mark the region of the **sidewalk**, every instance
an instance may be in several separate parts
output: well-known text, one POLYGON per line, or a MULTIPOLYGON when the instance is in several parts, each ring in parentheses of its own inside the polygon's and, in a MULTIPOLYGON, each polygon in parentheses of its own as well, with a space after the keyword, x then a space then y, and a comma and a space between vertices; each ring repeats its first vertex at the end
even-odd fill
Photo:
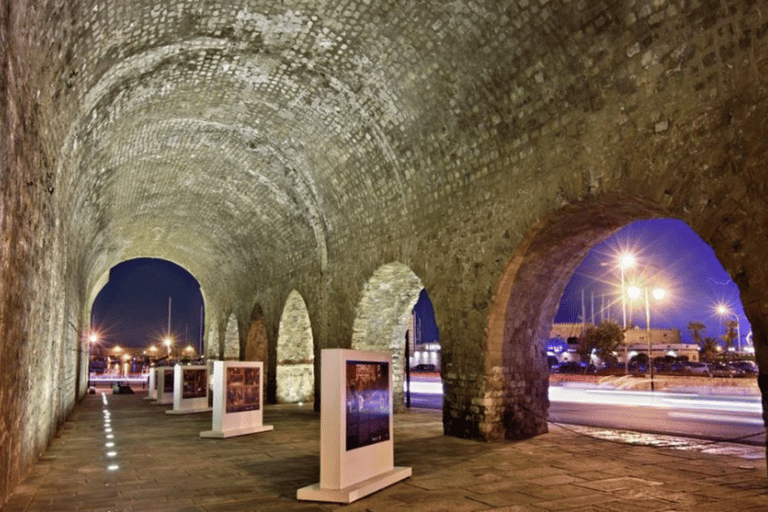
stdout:
POLYGON ((517 512, 530 511, 719 511, 768 510, 768 488, 765 459, 711 454, 696 450, 632 445, 597 438, 553 425, 550 433, 522 442, 484 443, 443 436, 440 411, 421 410, 395 415, 395 465, 413 467, 413 477, 347 506, 296 501, 296 490, 319 481, 319 415, 306 406, 282 405, 265 407, 264 424, 274 425, 274 431, 223 440, 199 438, 199 432, 211 429, 211 413, 177 416, 165 415, 168 406, 151 405, 140 391, 134 395, 103 395, 90 395, 80 404, 46 453, 2 510, 6 512, 33 511, 321 511, 325 510, 362 511, 470 512, 475 511, 517 512), (105 447, 104 408, 110 412, 114 447, 105 447))

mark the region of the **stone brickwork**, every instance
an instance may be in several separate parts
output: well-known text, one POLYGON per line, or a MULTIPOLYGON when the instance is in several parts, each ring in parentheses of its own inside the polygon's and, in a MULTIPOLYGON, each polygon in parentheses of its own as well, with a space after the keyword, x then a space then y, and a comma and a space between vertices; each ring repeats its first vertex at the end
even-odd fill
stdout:
POLYGON ((46 445, 84 390, 85 360, 81 342, 95 289, 112 266, 135 257, 163 258, 183 266, 199 281, 206 302, 207 354, 239 358, 250 352, 248 339, 233 341, 230 315, 245 332, 255 302, 263 307, 260 353, 267 347, 267 394, 274 396, 280 318, 287 295, 294 289, 304 298, 316 350, 401 339, 412 290, 428 288, 441 334, 445 433, 483 439, 523 437, 543 432, 547 403, 541 348, 565 282, 589 248, 632 220, 663 216, 683 219, 710 245, 740 287, 762 370, 768 372, 768 195, 765 163, 768 159, 768 21, 761 3, 750 0, 614 0, 603 2, 560 0, 367 1, 263 0, 0 0, 0 360, 5 370, 0 381, 0 503, 46 445), (413 275, 382 281, 378 292, 394 303, 372 302, 371 276, 396 261, 413 275))
POLYGON ((412 312, 423 286, 417 276, 406 266, 401 263, 389 263, 377 269, 366 284, 357 312, 353 328, 351 345, 352 349, 384 352, 390 354, 392 359, 392 369, 393 405, 396 412, 404 410, 404 391, 406 333, 412 325, 412 312))
POLYGON ((314 396, 314 345, 310 320, 305 302, 297 291, 293 290, 288 296, 280 321, 277 348, 276 397, 279 402, 290 403, 311 401, 314 396))

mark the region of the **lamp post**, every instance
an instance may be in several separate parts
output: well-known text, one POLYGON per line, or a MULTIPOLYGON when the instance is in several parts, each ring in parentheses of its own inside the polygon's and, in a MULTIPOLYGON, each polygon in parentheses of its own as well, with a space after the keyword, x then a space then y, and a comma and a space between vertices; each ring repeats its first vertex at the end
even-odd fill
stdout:
POLYGON ((91 348, 93 344, 98 343, 99 339, 98 335, 94 333, 90 333, 88 340, 89 341, 88 346, 88 375, 87 386, 90 391, 91 385, 91 370, 92 356, 92 352, 91 348))
POLYGON ((721 315, 729 314, 733 315, 737 325, 737 354, 741 354, 741 343, 740 324, 740 320, 738 316, 735 312, 732 312, 729 308, 724 305, 719 305, 717 308, 717 312, 721 315))
MULTIPOLYGON (((642 294, 644 294, 646 314, 646 333, 648 340, 648 362, 651 384, 651 391, 655 391, 654 384, 654 369, 652 357, 652 348, 650 322, 650 310, 649 289, 646 287, 642 289, 633 286, 628 289, 628 294, 631 298, 636 299, 642 294)), ((652 293, 655 299, 659 300, 663 299, 666 294, 665 289, 657 288, 652 291, 652 293)))
POLYGON ((169 360, 170 360, 171 354, 172 339, 169 337, 167 337, 164 341, 164 342, 167 347, 167 355, 169 360))
POLYGON ((626 337, 627 322, 626 321, 626 300, 625 277, 625 268, 632 267, 635 263, 635 258, 632 254, 625 253, 620 257, 619 262, 621 281, 622 313, 622 318, 623 322, 622 327, 625 357, 625 374, 629 374, 628 365, 628 347, 626 337))

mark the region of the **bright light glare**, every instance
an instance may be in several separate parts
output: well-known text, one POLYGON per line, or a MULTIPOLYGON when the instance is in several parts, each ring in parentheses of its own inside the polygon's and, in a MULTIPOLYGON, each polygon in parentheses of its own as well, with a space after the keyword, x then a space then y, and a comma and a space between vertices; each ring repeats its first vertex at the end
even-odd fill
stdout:
POLYGON ((723 399, 693 398, 694 394, 689 398, 678 393, 650 392, 632 392, 613 390, 581 389, 552 386, 549 389, 549 400, 553 402, 607 404, 611 404, 631 406, 647 406, 665 408, 673 407, 679 409, 749 413, 762 413, 762 407, 759 396, 746 400, 734 402, 723 399))
POLYGON ((108 442, 104 445, 109 448, 114 447, 114 442, 108 442))
POLYGON ((655 299, 660 300, 664 298, 667 292, 663 289, 654 289, 652 293, 655 299))
POLYGON ((630 297, 630 298, 635 299, 639 297, 641 292, 639 288, 632 286, 627 289, 627 292, 630 297))
MULTIPOLYGON (((443 391, 442 382, 410 382, 410 391, 415 393, 432 394, 442 395, 443 391)), ((404 381, 404 392, 406 389, 406 384, 404 381)))
POLYGON ((110 433, 112 432, 112 429, 108 427, 106 429, 105 427, 105 432, 110 433))
POLYGON ((634 256, 630 254, 624 254, 620 256, 620 267, 625 268, 633 266, 635 262, 636 261, 634 256))
POLYGON ((99 337, 94 333, 95 334, 91 334, 89 338, 90 342, 94 343, 98 341, 99 337))
POLYGON ((117 455, 117 452, 115 451, 110 451, 109 453, 108 451, 106 455, 109 457, 113 457, 117 455))
POLYGON ((107 466, 107 470, 113 471, 119 469, 119 466, 114 464, 112 465, 107 466))
POLYGON ((113 434, 110 434, 106 435, 106 438, 109 439, 113 439, 114 437, 114 435, 113 434))

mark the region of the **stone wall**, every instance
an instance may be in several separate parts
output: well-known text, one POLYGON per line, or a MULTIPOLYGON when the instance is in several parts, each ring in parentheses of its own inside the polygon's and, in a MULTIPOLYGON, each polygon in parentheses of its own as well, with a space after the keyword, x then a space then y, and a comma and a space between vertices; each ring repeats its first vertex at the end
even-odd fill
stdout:
POLYGON ((0 379, 0 502, 47 444, 82 390, 85 372, 80 337, 86 328, 92 290, 111 266, 134 257, 161 257, 189 269, 206 293, 207 354, 240 358, 246 350, 238 336, 233 350, 229 316, 244 332, 255 303, 261 304, 268 349, 268 391, 276 388, 278 326, 286 298, 293 289, 304 298, 312 331, 316 361, 320 349, 351 346, 359 340, 403 340, 402 319, 412 305, 409 293, 394 292, 396 307, 366 308, 370 280, 381 267, 397 261, 412 274, 407 281, 428 289, 441 333, 445 432, 484 440, 531 436, 544 430, 538 414, 546 409, 546 381, 541 346, 565 282, 589 248, 632 220, 664 216, 684 219, 710 245, 740 287, 762 369, 768 369, 768 257, 768 207, 766 203, 768 26, 760 3, 749 0, 618 0, 596 3, 561 0, 350 2, 227 0, 128 2, 113 0, 0 0, 0 141, 0 359, 8 369, 0 379))

